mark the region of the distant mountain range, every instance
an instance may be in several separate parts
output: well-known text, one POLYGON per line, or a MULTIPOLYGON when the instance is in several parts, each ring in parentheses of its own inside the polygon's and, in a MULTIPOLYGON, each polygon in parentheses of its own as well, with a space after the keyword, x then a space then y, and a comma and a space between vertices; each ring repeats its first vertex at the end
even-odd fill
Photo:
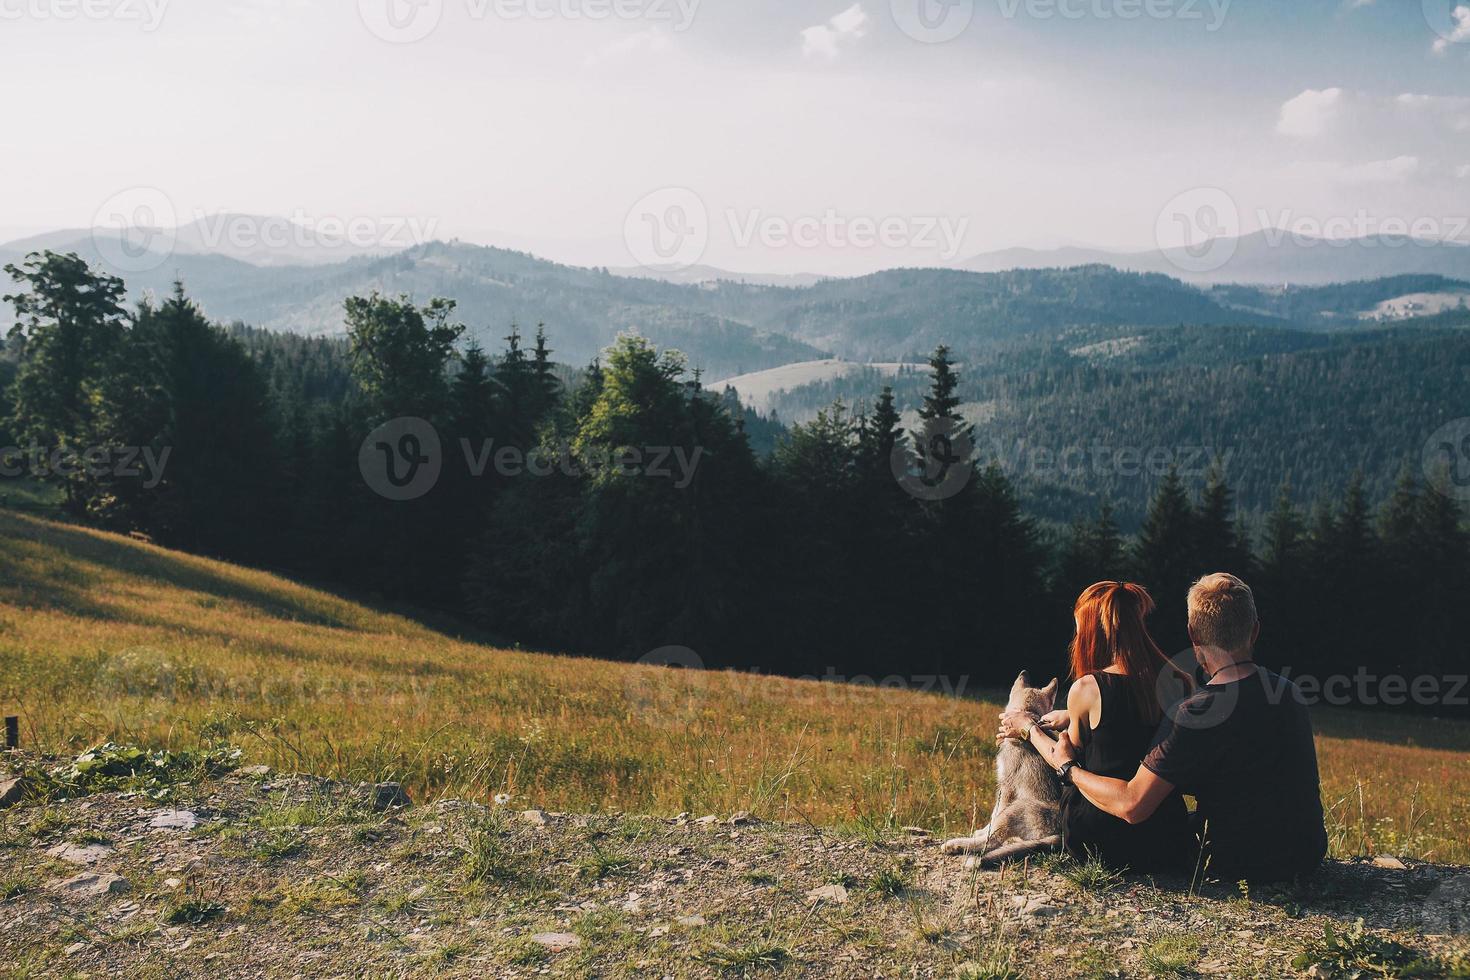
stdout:
POLYGON ((1064 268, 1101 264, 1122 270, 1163 274, 1196 283, 1227 283, 1320 285, 1411 274, 1436 275, 1462 279, 1470 278, 1470 244, 1395 236, 1373 236, 1349 239, 1324 239, 1276 230, 1267 230, 1214 244, 1205 259, 1182 248, 1133 252, 1070 247, 1047 250, 1009 249, 980 254, 960 264, 967 271, 991 272, 1015 269, 1064 268))
POLYGON ((203 217, 177 228, 89 229, 64 229, 40 234, 0 245, 0 256, 11 262, 15 256, 43 250, 85 253, 121 242, 125 235, 136 249, 161 255, 217 256, 265 267, 335 264, 359 257, 388 255, 416 243, 408 229, 375 222, 372 227, 323 221, 318 228, 283 217, 222 213, 203 217))
MULTIPOLYGON (((121 272, 134 299, 167 293, 175 279, 217 320, 305 334, 340 333, 345 298, 369 293, 406 294, 423 303, 440 295, 458 302, 458 316, 487 349, 498 350, 513 320, 529 333, 544 321, 558 360, 574 364, 589 362, 622 331, 637 330, 662 346, 679 348, 712 379, 834 357, 850 361, 919 362, 940 343, 965 356, 1064 329, 1085 327, 1272 326, 1319 330, 1357 328, 1367 319, 1399 320, 1459 307, 1470 289, 1470 248, 1419 243, 1283 244, 1260 234, 1241 239, 1223 271, 1268 284, 1184 282, 1165 253, 1114 254, 1076 247, 997 253, 971 260, 971 266, 1024 265, 1010 270, 896 269, 854 278, 745 276, 710 267, 691 267, 673 278, 563 265, 520 252, 456 242, 429 242, 383 255, 276 220, 225 215, 196 222, 154 242, 172 250, 129 265, 152 267, 121 272), (1322 259, 1366 274, 1336 285, 1302 285, 1328 273, 1322 259), (1382 279, 1376 271, 1418 262, 1460 273, 1405 273, 1382 279)), ((16 261, 36 249, 75 251, 104 271, 116 260, 115 232, 59 231, 0 246, 0 262, 16 261)), ((0 328, 9 323, 9 306, 0 307, 0 328)))

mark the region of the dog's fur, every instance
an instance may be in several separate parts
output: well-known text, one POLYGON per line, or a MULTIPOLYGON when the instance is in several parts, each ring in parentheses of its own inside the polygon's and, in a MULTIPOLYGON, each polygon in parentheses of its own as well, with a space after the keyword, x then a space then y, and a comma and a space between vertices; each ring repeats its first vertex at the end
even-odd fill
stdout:
MULTIPOLYGON (((970 837, 950 840, 941 845, 944 853, 975 855, 966 861, 967 866, 991 866, 1034 853, 1058 849, 1061 844, 1061 786, 1053 769, 1031 745, 1007 739, 997 752, 997 792, 990 823, 970 837)), ((1043 688, 1030 688, 1027 673, 1022 671, 1011 690, 1006 711, 1026 711, 1039 716, 1053 710, 1058 686, 1056 678, 1043 688)))

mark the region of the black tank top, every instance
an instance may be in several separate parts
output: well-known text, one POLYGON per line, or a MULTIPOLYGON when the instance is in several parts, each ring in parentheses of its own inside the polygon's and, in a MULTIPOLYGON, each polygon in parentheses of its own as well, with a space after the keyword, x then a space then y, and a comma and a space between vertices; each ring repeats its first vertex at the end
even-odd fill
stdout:
POLYGON ((1136 774, 1139 764, 1150 748, 1158 727, 1158 720, 1145 720, 1140 714, 1137 696, 1129 677, 1105 672, 1099 672, 1091 675, 1098 686, 1102 707, 1101 717, 1098 726, 1085 734, 1083 767, 1090 772, 1113 778, 1130 779, 1136 774))
MULTIPOLYGON (((1193 849, 1186 805, 1176 789, 1148 820, 1133 826, 1094 807, 1074 786, 1067 786, 1063 796, 1065 848, 1081 860, 1093 855, 1116 867, 1125 867, 1141 872, 1182 871, 1193 849)), ((1137 699, 1128 676, 1099 672, 1092 675, 1098 686, 1102 710, 1097 728, 1083 731, 1082 767, 1093 774, 1131 781, 1152 744, 1159 724, 1141 717, 1137 699)))

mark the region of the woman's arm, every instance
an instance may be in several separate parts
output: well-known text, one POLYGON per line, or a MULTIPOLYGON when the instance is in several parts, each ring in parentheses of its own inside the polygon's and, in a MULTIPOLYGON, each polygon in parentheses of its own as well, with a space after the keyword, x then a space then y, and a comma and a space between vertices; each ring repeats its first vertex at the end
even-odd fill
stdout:
POLYGON ((1068 693, 1067 712, 1070 720, 1066 732, 1074 744, 1081 745, 1084 741, 1084 731, 1091 731, 1094 711, 1100 704, 1100 695, 1097 682, 1091 675, 1080 678, 1070 686, 1068 693))

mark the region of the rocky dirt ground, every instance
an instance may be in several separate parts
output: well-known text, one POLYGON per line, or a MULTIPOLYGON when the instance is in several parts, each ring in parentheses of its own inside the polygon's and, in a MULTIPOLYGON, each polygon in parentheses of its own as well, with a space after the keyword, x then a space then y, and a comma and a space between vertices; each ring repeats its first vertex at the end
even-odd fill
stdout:
POLYGON ((1118 878, 1097 867, 1050 859, 993 872, 967 870, 919 829, 847 831, 766 823, 746 815, 582 816, 527 810, 532 800, 483 805, 446 800, 413 807, 393 787, 351 786, 256 767, 157 788, 66 794, 0 778, 0 904, 0 975, 122 977, 772 977, 899 978, 1398 976, 1470 975, 1470 871, 1394 860, 1332 864, 1306 886, 1248 893, 1225 885, 1118 878))

